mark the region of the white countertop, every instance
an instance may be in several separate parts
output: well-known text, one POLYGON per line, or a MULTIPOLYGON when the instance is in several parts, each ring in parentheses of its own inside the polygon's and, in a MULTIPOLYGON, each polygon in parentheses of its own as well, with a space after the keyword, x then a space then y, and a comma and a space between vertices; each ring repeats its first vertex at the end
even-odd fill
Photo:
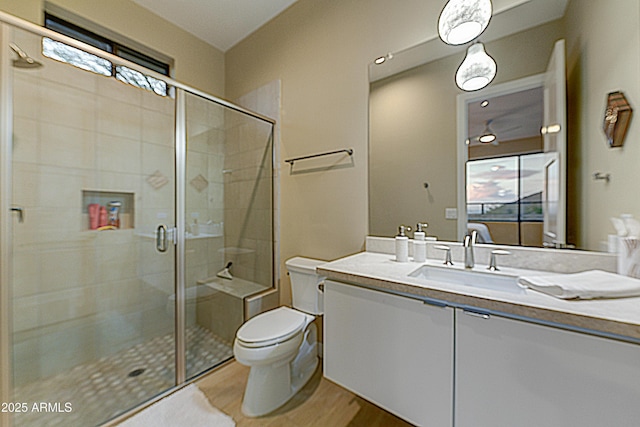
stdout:
MULTIPOLYGON (((545 323, 559 324, 580 330, 587 330, 640 342, 640 298, 601 299, 595 300, 563 300, 525 288, 521 293, 515 293, 440 282, 410 277, 409 274, 425 264, 412 262, 404 263, 395 262, 395 255, 367 252, 363 252, 322 265, 317 268, 318 273, 332 280, 356 284, 448 302, 457 307, 468 306, 487 310, 492 312, 538 320, 545 323)), ((529 273, 541 273, 536 271, 503 267, 501 273, 520 276, 529 273)), ((426 265, 442 266, 441 260, 427 260, 426 265)), ((482 270, 487 266, 476 266, 475 270, 482 270)))

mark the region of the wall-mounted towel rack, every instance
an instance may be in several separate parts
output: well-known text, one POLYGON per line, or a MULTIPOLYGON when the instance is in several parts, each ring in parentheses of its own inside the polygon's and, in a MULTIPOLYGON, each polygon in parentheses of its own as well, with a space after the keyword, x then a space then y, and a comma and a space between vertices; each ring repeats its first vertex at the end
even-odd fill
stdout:
POLYGON ((305 156, 293 158, 285 160, 285 162, 290 163, 292 166, 296 161, 303 160, 318 157, 336 154, 341 153, 343 152, 348 154, 349 156, 353 155, 354 150, 350 148, 346 149, 344 149, 327 152, 321 153, 305 156))

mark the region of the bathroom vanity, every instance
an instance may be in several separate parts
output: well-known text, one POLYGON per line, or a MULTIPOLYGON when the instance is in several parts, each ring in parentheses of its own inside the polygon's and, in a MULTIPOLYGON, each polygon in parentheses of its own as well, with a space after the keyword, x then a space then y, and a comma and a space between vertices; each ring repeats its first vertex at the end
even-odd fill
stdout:
MULTIPOLYGON (((640 411, 640 298, 573 301, 562 300, 527 289, 485 286, 474 286, 439 276, 429 277, 417 273, 423 264, 398 262, 388 253, 364 252, 320 266, 317 271, 326 277, 324 304, 324 374, 329 379, 416 425, 474 427, 481 426, 638 426, 640 411)), ((499 274, 505 276, 521 275, 527 272, 506 266, 499 274)), ((440 269, 443 261, 430 257, 425 265, 440 269)), ((487 266, 475 266, 479 274, 487 266)))

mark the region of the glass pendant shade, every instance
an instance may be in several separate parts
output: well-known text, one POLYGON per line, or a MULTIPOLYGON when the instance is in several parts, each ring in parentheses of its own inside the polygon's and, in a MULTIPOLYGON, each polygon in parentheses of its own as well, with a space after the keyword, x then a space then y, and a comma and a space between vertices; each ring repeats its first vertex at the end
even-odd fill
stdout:
POLYGON ((452 45, 458 45, 466 43, 478 37, 487 27, 492 15, 492 5, 490 0, 450 0, 445 6, 442 11, 439 18, 438 27, 440 38, 446 43, 452 45))
POLYGON ((495 61, 485 51, 483 43, 475 43, 468 48, 466 56, 457 71, 455 77, 457 86, 464 91, 473 91, 481 89, 488 85, 496 77, 497 67, 495 61))

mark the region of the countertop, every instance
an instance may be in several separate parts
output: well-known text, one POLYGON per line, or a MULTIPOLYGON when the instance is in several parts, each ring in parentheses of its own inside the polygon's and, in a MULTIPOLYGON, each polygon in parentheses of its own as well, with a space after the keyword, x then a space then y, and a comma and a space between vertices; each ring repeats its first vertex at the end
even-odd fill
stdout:
MULTIPOLYGON (((640 297, 630 298, 586 300, 563 300, 525 288, 519 293, 515 293, 435 281, 428 281, 408 276, 422 265, 443 266, 441 261, 428 259, 425 264, 412 262, 404 263, 395 262, 395 255, 369 252, 362 252, 317 267, 317 272, 328 279, 404 294, 447 302, 456 307, 471 307, 486 310, 491 313, 536 320, 546 324, 563 325, 569 328, 640 343, 640 297)), ((529 273, 540 273, 527 270, 504 267, 500 273, 518 276, 529 273)), ((482 271, 486 266, 475 266, 476 270, 482 271)))

